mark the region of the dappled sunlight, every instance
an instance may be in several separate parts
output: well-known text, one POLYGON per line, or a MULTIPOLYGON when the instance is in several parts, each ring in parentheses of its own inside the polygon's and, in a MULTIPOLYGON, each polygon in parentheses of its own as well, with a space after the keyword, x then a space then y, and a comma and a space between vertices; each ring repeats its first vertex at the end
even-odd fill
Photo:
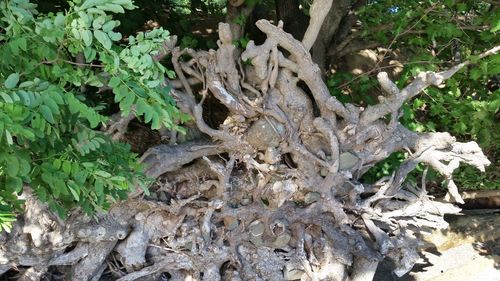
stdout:
MULTIPOLYGON (((422 236, 424 243, 421 247, 420 259, 410 273, 400 278, 393 276, 391 280, 411 281, 442 280, 469 281, 496 280, 493 276, 500 276, 500 209, 482 210, 465 210, 459 215, 447 216, 446 219, 449 224, 449 228, 445 230, 436 230, 422 236)), ((374 280, 385 281, 391 267, 391 263, 383 263, 378 270, 379 271, 374 280)))

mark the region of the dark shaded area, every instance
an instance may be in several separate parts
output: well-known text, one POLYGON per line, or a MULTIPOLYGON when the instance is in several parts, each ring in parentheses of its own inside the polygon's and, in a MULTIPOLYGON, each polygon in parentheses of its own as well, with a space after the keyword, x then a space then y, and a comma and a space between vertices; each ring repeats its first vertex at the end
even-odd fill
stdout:
POLYGON ((161 142, 161 137, 158 131, 152 129, 148 126, 135 120, 129 124, 127 132, 126 131, 123 141, 131 145, 131 151, 132 151, 140 155, 144 153, 147 149, 153 146, 159 145, 161 142))
POLYGON ((275 0, 276 10, 277 19, 284 21, 284 30, 292 34, 294 38, 302 38, 307 28, 308 22, 308 18, 300 8, 300 0, 275 0))

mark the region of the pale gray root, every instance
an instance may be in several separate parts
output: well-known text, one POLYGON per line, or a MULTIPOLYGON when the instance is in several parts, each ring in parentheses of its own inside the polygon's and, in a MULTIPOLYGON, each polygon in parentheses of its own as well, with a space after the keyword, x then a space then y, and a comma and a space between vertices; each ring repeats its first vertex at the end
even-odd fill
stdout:
POLYGON ((18 280, 23 281, 37 281, 41 280, 44 274, 46 273, 47 269, 46 267, 34 266, 29 268, 25 271, 22 274, 19 278, 18 280))
POLYGON ((132 224, 133 229, 127 238, 119 244, 119 245, 115 250, 121 257, 122 264, 128 269, 141 268, 146 262, 146 253, 149 242, 150 241, 173 235, 180 222, 184 219, 183 215, 172 214, 165 210, 154 208, 153 208, 137 213, 134 217, 132 224))
POLYGON ((327 69, 329 62, 327 55, 328 51, 336 39, 336 35, 340 33, 339 29, 342 21, 346 16, 352 4, 352 1, 344 0, 336 0, 338 1, 333 1, 332 5, 324 20, 320 30, 317 38, 312 48, 312 57, 314 62, 318 64, 323 73, 323 77, 325 77, 327 73, 327 69))
POLYGON ((174 171, 182 167, 182 165, 186 164, 194 160, 205 156, 217 154, 223 152, 221 146, 210 142, 193 142, 191 143, 186 143, 174 146, 164 145, 157 146, 150 149, 143 154, 140 161, 148 167, 145 172, 148 176, 155 178, 167 172, 174 171))
POLYGON ((123 139, 127 130, 129 123, 136 118, 135 114, 136 110, 135 104, 131 109, 131 112, 127 115, 123 116, 121 112, 119 112, 111 116, 107 126, 103 127, 103 131, 112 138, 112 140, 118 141, 123 139))
POLYGON ((89 253, 89 243, 83 242, 79 242, 73 250, 69 252, 55 257, 51 259, 48 263, 48 265, 52 266, 53 265, 72 265, 88 255, 89 253))
POLYGON ((95 275, 89 280, 92 281, 98 281, 100 280, 102 275, 106 269, 107 268, 107 264, 106 263, 102 263, 98 270, 97 268, 95 275))
MULTIPOLYGON (((276 26, 265 20, 255 23, 268 37, 261 46, 250 41, 245 50, 236 50, 231 43, 241 35, 241 28, 221 23, 217 51, 198 51, 167 45, 164 51, 172 53, 172 64, 180 80, 169 82, 176 87, 171 93, 179 108, 193 118, 191 125, 203 137, 178 144, 162 145, 149 149, 140 159, 146 166, 146 174, 157 179, 148 196, 137 190, 129 200, 116 203, 108 213, 89 218, 75 210, 65 222, 54 216, 45 205, 34 199, 28 187, 23 195, 27 202, 24 216, 14 224, 12 233, 0 235, 0 275, 12 267, 27 266, 31 272, 53 266, 70 268, 72 280, 97 280, 104 272, 121 281, 148 280, 168 272, 174 280, 273 280, 372 280, 378 263, 385 257, 391 258, 396 266, 394 273, 400 276, 409 271, 417 260, 418 233, 434 228, 446 228, 443 214, 460 212, 453 204, 434 201, 424 188, 405 183, 407 176, 420 162, 443 174, 448 183, 450 201, 461 201, 452 177, 453 172, 462 162, 483 170, 490 163, 476 143, 460 143, 447 133, 414 133, 399 124, 400 107, 427 87, 440 84, 469 62, 438 73, 429 72, 422 74, 401 90, 383 73, 377 77, 386 94, 377 104, 364 109, 351 104, 343 104, 332 96, 309 52, 333 1, 314 1, 311 12, 314 16, 302 43, 283 31, 281 23, 276 26), (395 152, 407 152, 409 156, 392 176, 380 178, 375 184, 362 183, 360 179, 370 168, 395 152), (228 109, 228 117, 216 128, 210 127, 204 119, 203 104, 210 94, 228 109), (193 83, 200 83, 201 89, 196 93, 193 83), (243 67, 242 61, 250 62, 243 67)), ((248 13, 244 6, 232 1, 230 16, 248 13)), ((480 56, 498 52, 498 46, 480 56)))
POLYGON ((355 258, 352 270, 351 281, 368 281, 373 280, 377 267, 379 262, 377 261, 370 260, 363 258, 355 258))
POLYGON ((100 242, 90 243, 89 246, 92 250, 81 260, 72 267, 70 280, 74 281, 85 280, 89 280, 94 277, 99 273, 102 273, 101 266, 105 261, 108 256, 114 248, 117 242, 118 241, 106 241, 100 242))
POLYGON ((302 43, 306 49, 306 50, 310 50, 313 45, 316 41, 320 30, 326 17, 332 6, 333 0, 317 0, 313 2, 310 8, 310 20, 309 25, 306 31, 302 40, 302 43))
POLYGON ((179 254, 173 253, 171 254, 165 255, 162 259, 154 263, 154 265, 146 267, 138 271, 129 274, 116 280, 119 281, 130 281, 137 280, 138 278, 157 273, 162 271, 167 272, 170 270, 192 269, 194 265, 188 255, 183 254, 179 254))
POLYGON ((0 276, 7 272, 9 270, 10 270, 11 267, 7 265, 0 265, 0 276))

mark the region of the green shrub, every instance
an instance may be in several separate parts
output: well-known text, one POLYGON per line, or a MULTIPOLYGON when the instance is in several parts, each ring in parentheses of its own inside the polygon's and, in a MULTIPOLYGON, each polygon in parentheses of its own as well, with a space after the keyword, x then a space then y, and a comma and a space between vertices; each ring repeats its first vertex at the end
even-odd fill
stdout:
POLYGON ((128 190, 136 186, 146 187, 148 180, 142 173, 136 157, 125 144, 113 142, 99 130, 107 120, 102 111, 104 107, 94 102, 106 95, 119 104, 122 113, 128 116, 134 104, 136 109, 134 113, 154 129, 162 127, 180 130, 179 123, 187 118, 178 111, 169 93, 169 88, 164 86, 164 77, 175 75, 152 58, 168 38, 169 33, 161 28, 132 36, 123 41, 122 35, 114 30, 121 22, 112 19, 112 14, 135 8, 131 0, 75 0, 69 2, 69 9, 64 12, 41 14, 37 12, 36 5, 26 0, 7 0, 0 2, 0 145, 0 228, 9 231, 22 202, 19 198, 24 185, 29 185, 35 194, 63 218, 69 208, 78 207, 89 214, 96 210, 108 208, 115 199, 125 198, 128 190), (112 90, 102 92, 95 90, 106 86, 112 90))

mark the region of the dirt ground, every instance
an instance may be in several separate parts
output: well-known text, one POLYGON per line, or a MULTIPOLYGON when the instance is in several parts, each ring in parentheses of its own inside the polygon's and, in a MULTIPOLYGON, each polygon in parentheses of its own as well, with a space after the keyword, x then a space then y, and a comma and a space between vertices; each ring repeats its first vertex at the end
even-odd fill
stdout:
POLYGON ((374 280, 379 281, 443 281, 447 280, 460 281, 500 281, 500 209, 494 210, 485 210, 463 211, 464 215, 447 217, 450 227, 447 231, 436 231, 426 236, 422 254, 418 264, 407 274, 399 278, 391 273, 391 263, 385 262, 380 265, 374 280))

